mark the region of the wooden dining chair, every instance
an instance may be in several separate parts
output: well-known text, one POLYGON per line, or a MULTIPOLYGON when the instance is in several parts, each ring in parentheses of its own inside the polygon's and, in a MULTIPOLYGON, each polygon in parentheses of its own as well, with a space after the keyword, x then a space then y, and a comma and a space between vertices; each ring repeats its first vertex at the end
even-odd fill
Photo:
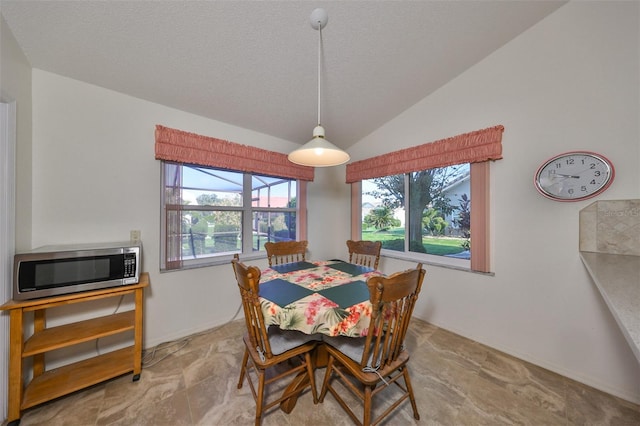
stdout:
POLYGON ((349 263, 352 263, 376 269, 378 268, 382 243, 379 241, 366 241, 362 240, 358 241, 350 240, 346 241, 349 253, 349 263))
POLYGON ((232 264, 241 295, 247 331, 243 337, 245 348, 237 389, 242 388, 245 376, 256 403, 255 425, 259 426, 266 411, 278 404, 292 397, 296 398, 310 385, 314 404, 318 403, 313 367, 310 354, 318 342, 317 336, 308 335, 298 331, 282 330, 276 326, 266 327, 258 294, 258 290, 261 273, 257 267, 244 265, 235 255, 232 264), (294 381, 277 399, 270 395, 266 395, 269 385, 294 374, 308 377, 308 382, 300 380, 294 381), (257 387, 253 383, 252 374, 257 377, 257 387))
POLYGON ((301 241, 292 241, 268 242, 264 244, 270 266, 295 262, 304 261, 306 260, 306 253, 308 241, 305 240, 301 241))
POLYGON ((412 406, 414 419, 420 420, 407 366, 409 359, 409 354, 404 346, 404 341, 415 303, 421 288, 425 273, 421 263, 415 269, 399 272, 388 277, 380 276, 370 277, 367 281, 372 309, 368 335, 362 338, 355 338, 343 336, 324 338, 329 358, 319 400, 322 402, 328 390, 357 425, 376 425, 390 414, 408 398, 412 406), (362 421, 341 395, 341 391, 349 391, 359 399, 363 407, 362 421), (388 389, 394 384, 401 392, 386 392, 386 399, 380 398, 375 401, 385 405, 375 413, 383 412, 373 419, 373 400, 377 394, 388 389), (336 379, 342 385, 336 388, 333 383, 336 379))

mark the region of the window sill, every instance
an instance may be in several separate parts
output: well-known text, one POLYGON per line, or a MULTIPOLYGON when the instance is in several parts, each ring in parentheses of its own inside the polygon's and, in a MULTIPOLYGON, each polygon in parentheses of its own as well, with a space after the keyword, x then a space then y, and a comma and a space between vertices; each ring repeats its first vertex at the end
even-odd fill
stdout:
POLYGON ((470 260, 453 258, 442 256, 428 255, 416 253, 396 252, 389 250, 383 250, 382 255, 384 257, 414 262, 420 262, 426 265, 434 266, 449 269, 488 276, 495 276, 495 272, 485 272, 470 270, 470 260))
MULTIPOLYGON (((233 258, 233 254, 230 255, 220 256, 209 258, 200 259, 199 261, 187 261, 188 263, 177 269, 160 269, 159 273, 169 273, 186 270, 216 266, 225 265, 230 265, 231 261, 233 258)), ((266 252, 257 252, 250 254, 239 254, 242 262, 262 259, 266 259, 266 252)))

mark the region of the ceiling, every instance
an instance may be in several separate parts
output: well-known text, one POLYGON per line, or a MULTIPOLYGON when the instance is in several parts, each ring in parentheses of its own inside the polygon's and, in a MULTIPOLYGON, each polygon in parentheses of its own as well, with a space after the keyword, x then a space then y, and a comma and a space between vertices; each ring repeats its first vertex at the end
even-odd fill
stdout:
POLYGON ((252 1, 20 1, 0 0, 0 11, 23 51, 33 67, 195 114, 302 144, 311 139, 318 113, 318 32, 308 23, 312 10, 320 6, 328 12, 329 20, 323 31, 322 107, 321 116, 327 139, 345 149, 439 88, 563 5, 565 1, 252 1))

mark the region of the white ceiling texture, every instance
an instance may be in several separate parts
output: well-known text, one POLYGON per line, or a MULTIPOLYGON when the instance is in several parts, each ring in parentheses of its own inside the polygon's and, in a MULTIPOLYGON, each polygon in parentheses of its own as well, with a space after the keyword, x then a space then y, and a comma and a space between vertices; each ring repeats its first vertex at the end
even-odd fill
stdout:
POLYGON ((328 140, 345 149, 419 101, 560 7, 565 1, 519 0, 429 1, 62 1, 0 0, 0 11, 19 44, 33 67, 213 119, 303 144, 309 140, 317 119, 318 32, 311 27, 308 19, 313 9, 320 6, 328 12, 329 20, 323 31, 322 108, 321 114, 328 140))

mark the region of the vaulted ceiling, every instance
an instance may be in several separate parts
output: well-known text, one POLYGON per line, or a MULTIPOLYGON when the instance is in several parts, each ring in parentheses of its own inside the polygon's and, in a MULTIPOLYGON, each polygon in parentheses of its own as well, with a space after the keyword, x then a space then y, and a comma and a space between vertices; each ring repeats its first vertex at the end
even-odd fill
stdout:
POLYGON ((327 11, 330 20, 323 32, 322 121, 330 141, 343 148, 347 148, 466 70, 563 5, 564 1, 213 1, 29 1, 0 0, 0 11, 19 44, 33 67, 199 115, 303 144, 309 140, 317 119, 318 32, 311 27, 308 19, 313 9, 320 6, 327 11))

